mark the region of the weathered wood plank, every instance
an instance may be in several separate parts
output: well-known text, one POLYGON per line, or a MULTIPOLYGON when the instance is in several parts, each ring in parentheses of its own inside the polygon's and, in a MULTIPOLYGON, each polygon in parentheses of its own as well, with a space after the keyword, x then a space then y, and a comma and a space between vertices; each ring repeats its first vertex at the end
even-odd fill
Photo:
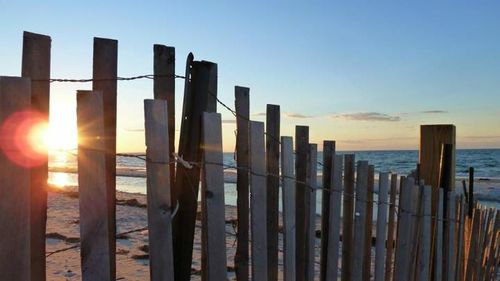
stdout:
POLYGON ((202 169, 203 176, 202 185, 202 209, 203 217, 202 240, 202 250, 204 264, 202 264, 202 279, 209 281, 217 281, 227 279, 226 251, 225 226, 224 178, 222 148, 222 136, 221 115, 217 113, 208 113, 203 113, 202 130, 204 169, 202 169))
POLYGON ((363 266, 365 247, 366 223, 366 210, 367 200, 368 178, 368 161, 357 161, 356 186, 356 201, 355 208, 354 231, 354 245, 356 245, 356 249, 353 254, 352 265, 352 281, 363 281, 363 266))
POLYGON ((363 261, 363 280, 367 280, 370 279, 371 273, 372 243, 372 239, 373 217, 373 208, 374 202, 373 198, 374 186, 374 166, 369 164, 368 170, 367 193, 366 213, 365 228, 365 241, 364 243, 365 247, 363 261))
POLYGON ((340 236, 341 218, 342 185, 343 156, 333 154, 331 160, 332 163, 330 165, 333 171, 330 177, 329 199, 329 227, 327 231, 328 237, 327 262, 325 280, 338 280, 338 276, 339 268, 338 264, 339 256, 340 236))
POLYGON ((410 257, 411 241, 409 240, 411 235, 412 211, 411 207, 412 197, 412 190, 414 187, 414 178, 409 177, 404 180, 400 196, 402 196, 399 209, 398 232, 396 244, 396 250, 394 274, 394 281, 405 281, 409 279, 410 257))
POLYGON ((107 182, 106 158, 107 154, 104 125, 105 116, 103 102, 103 93, 99 91, 77 91, 77 113, 78 135, 79 142, 78 147, 78 172, 79 206, 80 214, 81 260, 82 280, 86 281, 97 280, 114 280, 113 259, 114 253, 109 252, 114 241, 109 233, 109 205, 107 182))
POLYGON ((417 281, 428 281, 430 276, 431 244, 431 207, 432 191, 432 187, 428 185, 429 186, 423 186, 422 195, 422 229, 420 232, 421 237, 420 238, 419 258, 417 266, 417 281))
MULTIPOLYGON (((202 157, 201 146, 201 122, 202 112, 215 112, 217 104, 216 102, 217 90, 217 64, 205 61, 192 61, 192 53, 187 58, 186 77, 191 77, 191 81, 186 81, 180 136, 179 143, 179 155, 186 161, 200 162, 202 157)), ((172 222, 173 228, 174 262, 175 280, 180 281, 186 281, 190 279, 191 273, 192 257, 194 236, 196 216, 198 204, 198 196, 200 176, 200 168, 196 166, 190 169, 178 164, 176 171, 176 183, 172 193, 173 202, 178 203, 177 213, 172 222)))
POLYGON ((282 182, 282 196, 283 200, 282 204, 283 208, 283 239, 284 281, 296 281, 295 264, 295 234, 296 230, 295 225, 295 195, 296 193, 293 176, 293 139, 290 137, 281 137, 281 160, 282 182))
POLYGON ((395 228, 396 200, 397 191, 398 183, 398 174, 391 174, 391 183, 390 192, 388 221, 387 238, 387 250, 386 254, 385 275, 385 280, 388 281, 392 280, 393 257, 394 249, 395 228))
POLYGON ((331 178, 333 173, 333 169, 332 165, 334 160, 335 150, 335 141, 329 141, 327 140, 323 142, 323 160, 322 183, 323 188, 322 197, 321 225, 321 241, 320 270, 320 281, 326 281, 326 275, 328 260, 328 243, 329 235, 327 235, 329 227, 330 217, 329 219, 330 211, 330 195, 327 191, 331 189, 331 178))
MULTIPOLYGON (((170 158, 175 150, 175 48, 173 47, 156 44, 153 46, 154 58, 154 76, 153 85, 154 99, 161 99, 167 101, 168 111, 168 118, 169 154, 170 158)), ((174 186, 175 182, 175 164, 173 161, 170 165, 170 186, 174 186)))
POLYGON ((0 239, 0 280, 25 281, 31 279, 30 224, 30 196, 31 174, 29 166, 29 158, 24 155, 25 151, 17 147, 16 143, 25 136, 16 136, 15 130, 24 120, 18 118, 13 114, 31 109, 31 84, 30 79, 14 77, 0 77, 0 124, 3 124, 0 135, 0 220, 2 239, 0 239))
POLYGON ((309 127, 305 126, 296 126, 295 133, 295 165, 296 187, 296 267, 297 281, 306 281, 306 260, 307 256, 306 251, 306 235, 307 231, 305 223, 306 221, 306 202, 309 202, 309 193, 304 183, 306 182, 308 149, 309 143, 309 127))
POLYGON ((456 270, 457 268, 456 276, 456 280, 459 281, 463 280, 464 270, 464 234, 466 211, 466 204, 463 194, 460 196, 459 203, 460 209, 458 222, 457 241, 457 249, 456 270))
POLYGON ((238 169, 237 172, 237 214, 238 218, 237 233, 237 246, 234 260, 236 276, 237 281, 249 281, 249 269, 248 265, 249 259, 249 172, 248 174, 249 163, 249 88, 235 86, 235 107, 237 115, 236 120, 237 124, 236 147, 236 161, 238 169))
POLYGON ((478 239, 479 233, 479 228, 481 221, 481 212, 478 208, 474 208, 473 215, 471 230, 470 238, 470 242, 467 260, 467 264, 465 275, 465 281, 470 281, 474 280, 475 270, 476 264, 475 266, 476 252, 476 244, 478 239))
POLYGON ((251 249, 252 261, 252 280, 266 280, 268 275, 267 248, 267 231, 266 216, 267 212, 266 207, 266 197, 267 193, 266 186, 266 170, 265 155, 264 132, 264 125, 262 122, 250 121, 250 169, 251 173, 250 180, 250 190, 251 194, 250 199, 251 223, 252 237, 251 249))
POLYGON ((386 278, 384 277, 385 271, 385 259, 386 237, 387 222, 388 196, 388 192, 390 184, 389 181, 389 173, 380 173, 379 176, 378 208, 377 216, 376 237, 375 269, 375 281, 382 281, 386 278))
POLYGON ((346 154, 344 157, 344 175, 343 208, 342 242, 342 266, 341 281, 348 281, 352 280, 352 259, 354 250, 353 229, 354 194, 355 172, 355 154, 346 154))
MULTIPOLYGON (((31 78, 31 108, 36 111, 43 121, 48 122, 49 118, 50 90, 50 76, 51 38, 48 36, 27 32, 23 33, 23 41, 22 77, 31 78)), ((47 213, 47 190, 48 168, 48 151, 38 151, 36 167, 33 167, 31 171, 31 206, 30 216, 31 224, 31 281, 42 281, 46 280, 45 257, 45 240, 47 213)))
POLYGON ((105 156, 106 161, 105 168, 107 197, 108 201, 108 220, 109 248, 111 263, 111 273, 112 279, 116 279, 116 258, 115 254, 116 250, 116 163, 116 132, 117 100, 117 65, 118 41, 110 39, 94 38, 93 55, 93 82, 92 87, 93 91, 102 91, 104 118, 104 142, 106 155, 105 156))
POLYGON ((280 145, 279 141, 280 137, 280 109, 279 105, 268 104, 266 112, 266 164, 268 176, 267 177, 267 241, 268 263, 269 267, 268 272, 268 281, 277 281, 278 277, 278 239, 279 217, 279 178, 275 175, 279 175, 279 149, 280 145))
POLYGON ((434 266, 434 280, 442 280, 443 274, 443 215, 443 199, 444 193, 443 189, 439 188, 437 200, 439 202, 437 210, 437 215, 435 235, 434 266))
POLYGON ((455 234, 456 222, 455 224, 456 216, 456 194, 453 190, 447 193, 448 201, 448 205, 447 203, 448 208, 447 215, 447 226, 446 243, 448 244, 447 249, 446 256, 447 256, 445 260, 447 261, 445 272, 446 271, 445 279, 449 281, 455 281, 456 271, 455 265, 456 261, 456 250, 455 245, 456 241, 455 234))
POLYGON ((317 182, 317 144, 310 144, 309 147, 307 167, 307 178, 306 182, 307 188, 306 190, 309 194, 309 202, 306 202, 306 220, 305 225, 307 230, 306 237, 306 280, 313 281, 315 273, 315 264, 316 218, 316 212, 317 182))
POLYGON ((150 277, 152 281, 161 281, 174 280, 172 235, 171 214, 171 191, 170 170, 169 165, 170 161, 168 119, 168 102, 164 100, 144 100, 146 148, 147 192, 148 232, 149 242, 150 277))

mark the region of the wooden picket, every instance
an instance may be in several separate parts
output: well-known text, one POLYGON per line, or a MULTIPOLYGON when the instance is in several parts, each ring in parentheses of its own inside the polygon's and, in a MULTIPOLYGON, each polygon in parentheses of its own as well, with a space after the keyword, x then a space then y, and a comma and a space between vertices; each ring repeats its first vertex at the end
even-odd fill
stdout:
POLYGON ((283 241, 284 277, 284 281, 296 281, 295 264, 295 205, 295 200, 296 192, 293 180, 293 139, 290 137, 281 137, 281 169, 282 173, 283 222, 283 241))

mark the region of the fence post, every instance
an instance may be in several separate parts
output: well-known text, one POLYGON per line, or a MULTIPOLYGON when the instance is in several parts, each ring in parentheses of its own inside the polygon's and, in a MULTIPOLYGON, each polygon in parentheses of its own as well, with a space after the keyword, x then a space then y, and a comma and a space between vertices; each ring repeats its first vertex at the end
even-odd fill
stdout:
POLYGON ((363 280, 367 280, 370 279, 371 267, 372 243, 373 217, 373 206, 374 202, 373 198, 374 186, 374 165, 369 165, 368 170, 367 193, 366 211, 365 230, 365 250, 363 260, 363 280))
POLYGON ((290 137, 281 137, 281 157, 282 185, 283 232, 283 241, 284 277, 284 281, 296 281, 295 265, 295 235, 296 231, 295 224, 295 196, 296 192, 293 179, 293 139, 290 137))
POLYGON ((434 280, 442 280, 443 274, 443 256, 442 258, 443 250, 443 201, 442 199, 444 195, 443 189, 440 188, 438 192, 438 199, 437 197, 438 202, 437 215, 436 224, 435 237, 434 266, 434 280))
POLYGON ((352 281, 363 281, 363 266, 365 246, 366 224, 366 209, 367 199, 368 171, 369 169, 367 161, 357 161, 356 186, 356 199, 355 208, 354 231, 354 245, 356 245, 356 249, 354 252, 352 262, 352 281))
POLYGON ((320 281, 327 281, 326 275, 328 260, 328 245, 329 237, 328 232, 330 227, 329 226, 330 218, 329 220, 330 210, 330 194, 325 191, 330 190, 331 186, 331 178, 333 173, 333 169, 332 165, 334 161, 335 149, 335 141, 323 141, 323 160, 322 185, 323 189, 322 196, 321 227, 321 241, 320 270, 320 281))
POLYGON ((391 180, 389 206, 388 222, 387 237, 387 250, 386 254, 385 275, 385 280, 388 281, 392 280, 393 255, 394 251, 395 224, 396 202, 397 187, 398 175, 396 174, 391 174, 391 180))
POLYGON ((306 202, 309 202, 309 194, 305 185, 307 170, 307 158, 309 142, 309 127, 305 126, 296 126, 295 131, 295 165, 296 187, 296 268, 297 281, 306 281, 306 233, 307 233, 305 224, 306 218, 306 202))
POLYGON ((168 125, 168 102, 163 100, 144 100, 145 124, 146 160, 147 180, 147 202, 148 222, 150 277, 152 281, 173 281, 173 250, 172 246, 171 203, 171 187, 169 163, 170 164, 168 125))
POLYGON ((235 103, 237 128, 236 143, 236 153, 237 157, 236 161, 238 169, 237 172, 237 215, 238 219, 237 232, 237 247, 234 259, 236 278, 239 281, 249 281, 249 267, 248 269, 249 256, 249 175, 248 171, 249 165, 249 88, 235 86, 235 103))
POLYGON ((387 209, 389 184, 389 173, 380 173, 379 176, 378 208, 377 216, 376 237, 376 243, 375 266, 375 281, 383 281, 385 272, 384 270, 385 260, 386 237, 387 219, 387 209))
POLYGON ((82 280, 86 281, 99 280, 114 280, 112 256, 110 244, 114 244, 109 231, 109 195, 106 183, 107 176, 106 169, 106 156, 107 152, 105 144, 104 116, 103 93, 99 91, 77 91, 77 119, 79 144, 78 149, 78 176, 80 223, 82 280))
POLYGON ((414 179, 410 177, 404 179, 404 181, 400 195, 402 197, 400 200, 398 227, 398 231, 396 249, 394 276, 395 281, 407 281, 410 273, 409 269, 410 267, 410 250, 412 245, 410 239, 411 235, 412 207, 411 209, 412 201, 412 190, 414 187, 414 179))
POLYGON ((104 116, 104 130, 105 160, 106 162, 105 167, 106 185, 108 204, 108 218, 109 250, 111 262, 111 267, 110 267, 112 279, 116 279, 116 259, 115 255, 116 249, 116 179, 116 126, 117 104, 117 65, 118 43, 116 40, 98 38, 94 38, 93 63, 93 82, 92 89, 95 91, 101 91, 102 93, 104 116))
POLYGON ((306 228, 306 265, 306 280, 310 281, 314 280, 315 257, 316 223, 316 208, 317 186, 317 144, 309 144, 308 160, 307 165, 306 192, 310 194, 307 196, 309 200, 306 204, 306 220, 305 224, 306 228))
POLYGON ((267 238, 266 209, 266 196, 267 192, 266 187, 266 170, 265 155, 264 132, 264 125, 262 122, 250 121, 250 169, 251 173, 250 180, 250 187, 251 193, 250 200, 252 239, 251 249, 252 259, 252 280, 266 280, 268 275, 267 248, 267 238))
POLYGON ((16 142, 24 140, 25 136, 16 136, 15 130, 24 120, 10 116, 15 113, 30 109, 31 101, 31 86, 30 79, 14 77, 0 77, 0 124, 4 124, 0 130, 0 224, 2 228, 2 239, 0 239, 0 280, 19 281, 30 280, 31 264, 30 241, 30 178, 31 174, 29 163, 24 151, 16 146, 16 142), (6 120, 10 125, 6 126, 6 120))
POLYGON ((222 137, 221 118, 220 114, 204 112, 202 123, 203 157, 204 161, 202 170, 203 176, 201 197, 202 195, 202 212, 203 216, 202 241, 202 279, 208 281, 227 280, 226 251, 225 226, 224 180, 222 145, 222 137))
MULTIPOLYGON (((154 81, 153 85, 154 99, 161 99, 167 101, 168 111, 168 130, 169 148, 168 153, 170 157, 175 150, 175 48, 163 45, 155 44, 153 48, 154 56, 154 81)), ((175 182, 175 163, 171 162, 170 165, 170 187, 174 186, 175 182)))
MULTIPOLYGON (((186 161, 200 162, 202 157, 200 144, 201 142, 201 124, 202 112, 215 112, 217 104, 216 102, 217 92, 217 64, 205 61, 192 61, 192 55, 190 54, 187 60, 187 70, 186 77, 191 77, 191 81, 186 81, 180 136, 179 143, 179 155, 186 161)), ((196 165, 189 169, 179 164, 176 170, 176 182, 172 194, 173 202, 177 202, 179 206, 177 213, 172 222, 173 228, 174 261, 175 281, 186 281, 190 280, 194 237, 200 176, 200 168, 196 165)))
POLYGON ((338 267, 340 238, 341 216, 342 185, 343 156, 333 154, 331 158, 330 157, 331 162, 330 166, 333 172, 330 176, 329 192, 328 196, 330 197, 329 202, 329 226, 325 233, 322 232, 322 236, 328 235, 328 247, 327 251, 325 280, 338 280, 339 265, 338 267))
POLYGON ((417 274, 418 278, 417 281, 428 281, 430 276, 431 244, 431 207, 432 187, 428 185, 423 187, 422 194, 422 227, 420 242, 421 247, 420 248, 419 259, 417 265, 417 274))
MULTIPOLYGON (((50 68, 51 38, 48 36, 27 32, 23 33, 23 41, 22 77, 31 78, 31 108, 34 110, 48 123, 49 119, 50 87, 50 68)), ((31 209, 30 213, 31 227, 31 281, 42 281, 46 280, 45 235, 46 231, 47 209, 47 190, 48 168, 48 151, 46 151, 39 157, 43 157, 42 163, 32 168, 31 175, 31 209)))
POLYGON ((342 249, 342 264, 341 281, 348 281, 352 280, 352 259, 354 243, 353 242, 353 220, 354 202, 355 162, 355 154, 344 155, 344 171, 343 204, 342 249))
POLYGON ((465 281, 470 281, 474 280, 475 267, 476 251, 476 245, 479 234, 479 227, 481 219, 481 213, 480 209, 474 207, 473 214, 472 224, 470 232, 470 242, 466 266, 465 281))
POLYGON ((451 281, 455 280, 456 273, 455 262, 456 264, 455 243, 455 228, 456 222, 455 224, 456 214, 456 195, 454 191, 450 191, 447 195, 448 199, 447 198, 448 204, 447 202, 448 208, 447 215, 446 220, 447 218, 447 232, 445 236, 446 238, 447 248, 446 256, 445 260, 447 261, 446 268, 445 272, 447 272, 445 276, 446 280, 451 281))
POLYGON ((268 281, 276 281, 278 277, 278 239, 279 217, 279 178, 275 175, 279 175, 279 157, 280 121, 280 109, 279 105, 274 105, 268 104, 266 110, 266 164, 268 176, 267 177, 267 240, 268 262, 269 266, 268 275, 268 281))

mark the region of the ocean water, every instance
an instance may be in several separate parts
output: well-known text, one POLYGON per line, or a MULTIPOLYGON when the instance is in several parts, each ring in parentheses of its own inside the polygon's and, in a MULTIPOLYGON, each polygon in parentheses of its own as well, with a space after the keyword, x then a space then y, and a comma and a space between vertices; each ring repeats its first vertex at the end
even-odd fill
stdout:
MULTIPOLYGON (((480 185, 476 188, 477 198, 486 205, 494 207, 500 208, 500 149, 465 149, 456 151, 456 174, 457 178, 468 178, 468 167, 474 167, 475 171, 475 178, 482 180, 480 185)), ((418 151, 414 150, 393 151, 340 151, 339 154, 355 154, 356 160, 366 160, 375 166, 376 172, 391 172, 404 175, 409 173, 415 169, 418 158, 418 151)), ((137 193, 146 193, 146 179, 143 177, 117 176, 117 189, 121 191, 137 193)), ((117 159, 117 168, 121 170, 128 170, 145 171, 145 161, 134 157, 125 157, 119 156, 117 159)), ((61 153, 57 153, 50 156, 50 166, 57 167, 76 168, 76 158, 73 154, 61 153)), ((57 172, 51 172, 49 181, 56 184, 67 185, 77 185, 77 175, 73 173, 57 172)), ((226 183, 226 204, 232 205, 236 205, 236 188, 234 183, 226 183)), ((231 166, 236 166, 234 153, 224 153, 224 164, 231 166)), ((319 151, 318 162, 322 162, 323 156, 319 151)), ((321 174, 322 166, 318 163, 318 173, 321 174)), ((462 190, 462 187, 457 187, 458 192, 462 190)), ((321 196, 318 196, 318 205, 319 203, 321 196)))

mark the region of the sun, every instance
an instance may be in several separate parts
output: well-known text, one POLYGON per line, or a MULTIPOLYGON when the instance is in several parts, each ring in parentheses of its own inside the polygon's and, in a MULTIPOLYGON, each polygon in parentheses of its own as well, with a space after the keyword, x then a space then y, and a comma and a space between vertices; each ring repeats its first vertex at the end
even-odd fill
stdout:
POLYGON ((76 112, 66 109, 59 108, 51 109, 50 116, 50 120, 45 133, 41 137, 49 151, 73 150, 77 148, 77 135, 76 116, 76 112))

